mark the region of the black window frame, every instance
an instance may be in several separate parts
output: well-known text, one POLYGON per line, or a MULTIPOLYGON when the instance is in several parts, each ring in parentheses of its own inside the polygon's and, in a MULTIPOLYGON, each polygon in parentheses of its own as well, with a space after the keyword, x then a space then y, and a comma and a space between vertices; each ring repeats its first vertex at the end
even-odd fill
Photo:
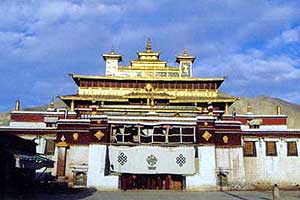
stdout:
POLYGON ((266 152, 266 156, 278 156, 277 147, 277 142, 275 141, 267 141, 265 142, 266 152), (272 152, 271 154, 269 151, 268 147, 268 143, 273 143, 274 144, 274 153, 272 152))
POLYGON ((246 157, 256 157, 257 155, 256 146, 256 142, 254 141, 244 141, 243 150, 243 156, 246 157), (251 143, 252 145, 252 153, 249 153, 249 154, 245 152, 245 144, 247 143, 251 143))
POLYGON ((295 141, 287 141, 287 156, 298 156, 297 142, 295 141), (295 144, 295 151, 297 152, 290 152, 290 146, 291 144, 295 144))

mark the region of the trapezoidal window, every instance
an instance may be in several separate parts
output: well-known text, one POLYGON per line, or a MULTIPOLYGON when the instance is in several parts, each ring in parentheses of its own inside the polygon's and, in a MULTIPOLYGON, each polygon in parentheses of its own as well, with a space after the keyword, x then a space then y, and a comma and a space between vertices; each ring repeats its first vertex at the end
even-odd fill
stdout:
POLYGON ((274 141, 270 141, 266 142, 266 156, 277 156, 276 142, 274 141))
POLYGON ((256 151, 255 142, 253 141, 245 141, 243 147, 243 151, 244 157, 256 157, 256 151))
POLYGON ((287 142, 287 156, 298 156, 297 145, 296 141, 290 141, 292 142, 287 142))

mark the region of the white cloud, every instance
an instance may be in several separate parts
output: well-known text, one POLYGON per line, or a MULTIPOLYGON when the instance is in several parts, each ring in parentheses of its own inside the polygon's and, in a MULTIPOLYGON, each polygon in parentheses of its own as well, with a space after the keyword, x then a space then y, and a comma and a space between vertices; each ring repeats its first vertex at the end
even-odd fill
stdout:
POLYGON ((281 46, 293 43, 300 43, 300 26, 297 26, 297 27, 289 29, 284 31, 278 36, 274 38, 268 42, 268 48, 274 48, 281 47, 281 46))
POLYGON ((15 80, 0 80, 0 84, 6 85, 6 81, 15 86, 21 78, 24 83, 29 80, 35 83, 40 83, 31 88, 30 84, 25 84, 13 92, 30 91, 28 95, 45 99, 48 91, 53 95, 56 91, 60 94, 71 90, 67 83, 74 84, 65 73, 70 72, 89 74, 100 74, 103 70, 103 63, 99 55, 109 50, 113 44, 117 52, 124 55, 125 61, 134 58, 136 50, 143 50, 146 38, 151 36, 154 49, 160 51, 163 59, 173 62, 177 54, 181 53, 183 48, 188 48, 193 55, 197 56, 195 74, 199 76, 221 76, 226 75, 230 77, 224 84, 224 89, 238 95, 263 93, 280 95, 280 91, 292 92, 292 85, 300 85, 298 80, 299 72, 298 67, 300 61, 290 56, 288 52, 282 52, 281 47, 287 44, 297 43, 300 17, 297 8, 300 4, 292 1, 284 2, 252 0, 196 1, 192 2, 160 0, 154 1, 118 1, 76 0, 21 1, 7 0, 0 3, 0 72, 8 77, 14 77, 15 80), (57 83, 68 89, 58 91, 57 83), (44 86, 44 81, 50 84, 44 86), (280 52, 274 53, 274 49, 280 52))
POLYGON ((285 100, 291 102, 295 102, 293 103, 299 104, 300 102, 300 96, 298 91, 290 91, 292 92, 283 93, 280 97, 285 100))
POLYGON ((233 54, 216 61, 212 56, 202 61, 202 65, 199 69, 198 74, 211 76, 220 75, 218 76, 228 75, 229 79, 224 82, 223 90, 229 93, 239 96, 254 96, 260 94, 281 97, 287 100, 289 96, 285 95, 285 93, 291 93, 294 95, 288 100, 293 101, 300 97, 300 79, 299 81, 300 74, 300 70, 298 67, 299 62, 292 59, 287 56, 279 56, 269 57, 257 52, 250 51, 243 54, 233 54))

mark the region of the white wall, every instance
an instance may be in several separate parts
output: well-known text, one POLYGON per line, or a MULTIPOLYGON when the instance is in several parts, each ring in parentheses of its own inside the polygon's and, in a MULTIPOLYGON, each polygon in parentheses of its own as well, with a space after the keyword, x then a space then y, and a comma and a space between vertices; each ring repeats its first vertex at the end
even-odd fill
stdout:
POLYGON ((199 148, 198 146, 199 164, 199 171, 193 176, 187 176, 186 179, 186 189, 189 190, 201 190, 212 189, 216 189, 216 181, 215 150, 215 146, 200 146, 199 148))
POLYGON ((88 187, 95 187, 100 190, 117 190, 118 188, 118 181, 119 177, 117 176, 104 176, 105 163, 106 151, 106 145, 90 144, 89 147, 89 157, 88 166, 89 164, 88 172, 88 176, 87 183, 88 187))
POLYGON ((11 127, 26 128, 44 128, 46 127, 46 123, 42 122, 18 122, 10 121, 9 126, 11 127))
POLYGON ((67 148, 66 165, 66 172, 65 174, 68 178, 71 181, 73 177, 72 166, 77 165, 88 165, 89 159, 89 146, 87 145, 73 145, 75 146, 70 146, 68 150, 67 148))
POLYGON ((242 188, 245 186, 245 175, 243 157, 243 151, 242 147, 236 147, 232 148, 216 148, 216 164, 217 172, 221 171, 226 173, 228 178, 228 187, 231 188, 237 189, 242 188))
MULTIPOLYGON (((300 144, 299 139, 295 138, 288 138, 284 139, 274 138, 266 138, 264 139, 260 139, 255 142, 257 155, 256 157, 244 157, 244 162, 246 177, 246 181, 250 184, 257 187, 268 187, 275 184, 279 184, 280 187, 285 187, 294 186, 300 183, 300 169, 299 171, 300 163, 300 155, 299 157, 300 149, 300 144), (266 156, 266 145, 265 141, 276 141, 277 156, 266 156), (286 141, 297 141, 298 156, 287 156, 287 145, 286 141)), ((247 140, 247 138, 244 139, 247 140)))

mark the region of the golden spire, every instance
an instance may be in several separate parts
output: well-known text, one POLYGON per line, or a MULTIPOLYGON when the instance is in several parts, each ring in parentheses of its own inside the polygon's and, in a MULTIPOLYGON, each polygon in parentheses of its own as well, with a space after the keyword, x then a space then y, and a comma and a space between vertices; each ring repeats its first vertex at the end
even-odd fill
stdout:
POLYGON ((186 48, 184 48, 183 52, 183 56, 188 56, 188 53, 186 48))
POLYGON ((277 112, 276 111, 277 115, 281 115, 281 107, 279 106, 275 107, 277 108, 276 110, 277 112))
POLYGON ((18 111, 20 110, 20 100, 17 99, 16 102, 15 106, 15 110, 18 111))
POLYGON ((247 113, 245 114, 254 114, 252 112, 252 108, 249 102, 247 104, 247 113))
POLYGON ((50 108, 54 109, 55 106, 54 101, 54 100, 53 97, 50 103, 50 108))
POLYGON ((112 45, 111 49, 110 54, 115 54, 114 47, 112 45))
POLYGON ((152 52, 152 46, 150 38, 148 38, 146 45, 146 52, 152 52))
POLYGON ((47 109, 47 111, 55 111, 55 105, 53 97, 47 109))

